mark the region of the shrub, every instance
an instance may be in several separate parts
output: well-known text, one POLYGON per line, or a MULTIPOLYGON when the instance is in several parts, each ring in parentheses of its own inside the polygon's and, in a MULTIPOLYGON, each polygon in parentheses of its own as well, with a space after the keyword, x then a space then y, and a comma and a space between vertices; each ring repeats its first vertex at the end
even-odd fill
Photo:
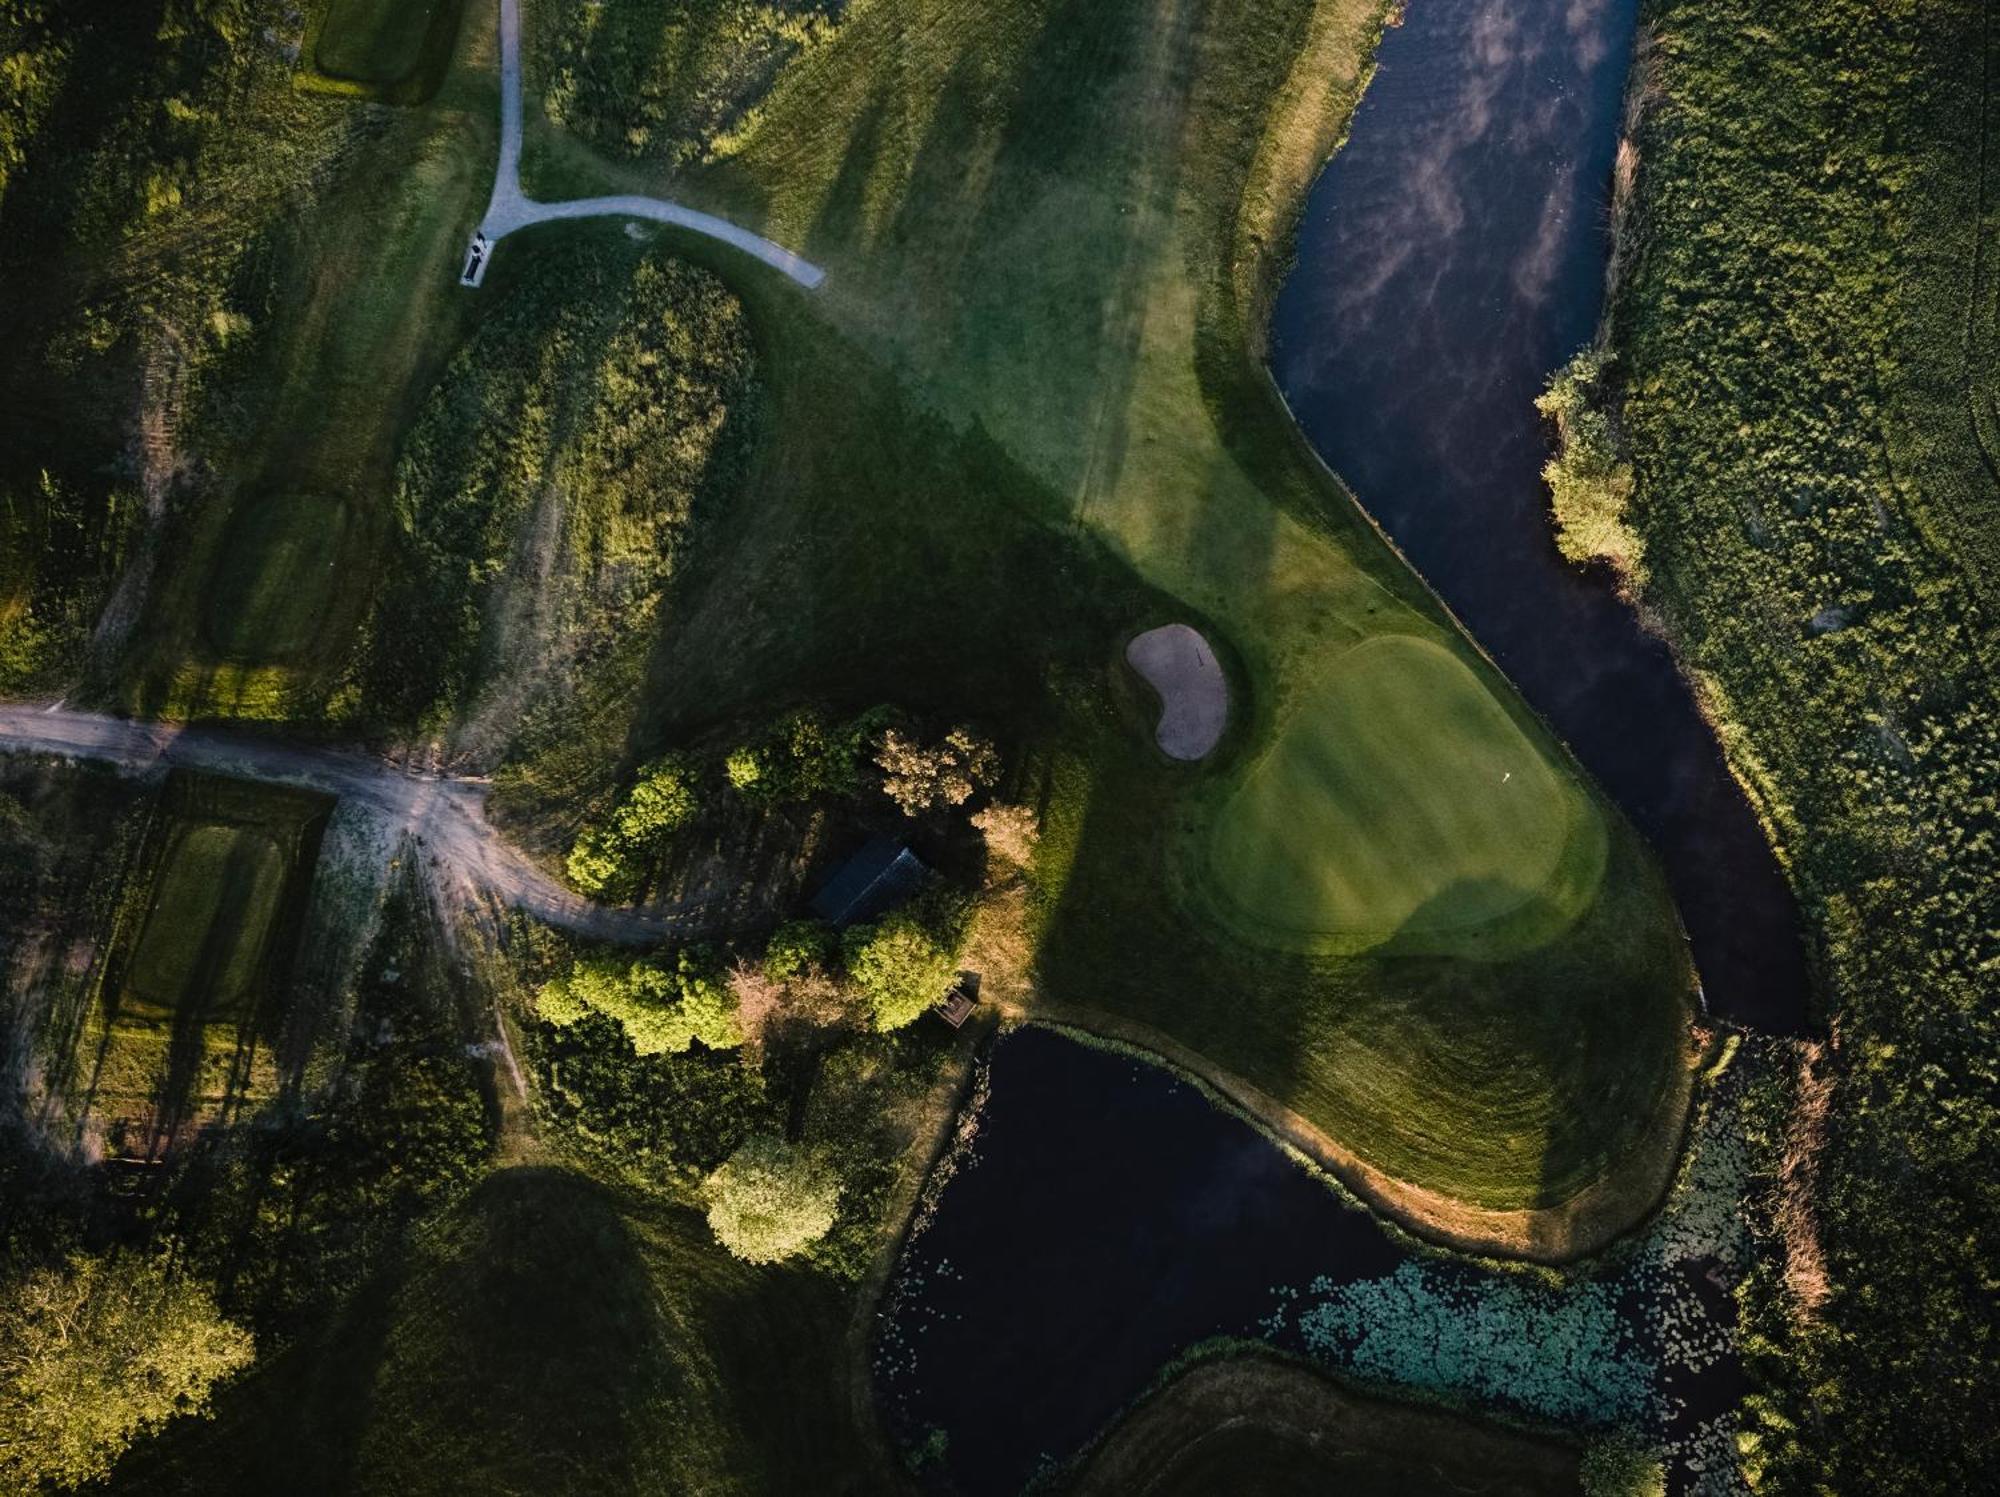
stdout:
POLYGON ((1580 1466, 1581 1487, 1586 1497, 1665 1497, 1666 1483, 1662 1461, 1657 1453, 1637 1441, 1625 1436, 1612 1436, 1593 1442, 1586 1451, 1580 1466))
POLYGON ((875 1028, 885 1032, 904 1027, 945 996, 956 976, 956 944, 935 933, 911 911, 895 911, 877 924, 852 927, 843 937, 844 962, 854 985, 869 1007, 875 1028))
POLYGON ((1039 834, 1038 819, 1033 811, 1026 806, 995 803, 971 817, 972 824, 983 836, 989 855, 1012 867, 1025 868, 1030 863, 1039 834))
POLYGON ((1634 489, 1633 468, 1623 455, 1605 401, 1603 374, 1610 360, 1597 350, 1584 350, 1553 376, 1546 392, 1536 400, 1537 409, 1554 421, 1557 431, 1557 453, 1542 470, 1550 489, 1558 548, 1567 559, 1580 566, 1598 560, 1610 564, 1631 586, 1644 583, 1643 543, 1629 523, 1628 509, 1634 489))
POLYGON ((70 1488, 105 1476, 128 1444, 179 1414, 203 1411, 214 1386, 251 1362, 255 1353, 250 1335, 221 1316, 209 1291, 197 1282, 170 1276, 159 1259, 129 1255, 101 1259, 76 1254, 61 1268, 34 1269, 0 1295, 0 1470, 12 1490, 28 1490, 45 1483, 70 1488))
POLYGON ((824 1236, 834 1223, 840 1195, 838 1176, 812 1154, 765 1133, 748 1139, 703 1185, 709 1223, 718 1240, 734 1255, 753 1264, 776 1262, 796 1254, 824 1236))
POLYGON ((544 984, 536 993, 535 1008, 540 1017, 559 1026, 574 1024, 593 1011, 619 1022, 639 1055, 682 1052, 698 1041, 710 1049, 731 1049, 743 1041, 730 988, 706 952, 691 948, 680 952, 671 970, 654 962, 596 958, 577 961, 565 976, 544 984))

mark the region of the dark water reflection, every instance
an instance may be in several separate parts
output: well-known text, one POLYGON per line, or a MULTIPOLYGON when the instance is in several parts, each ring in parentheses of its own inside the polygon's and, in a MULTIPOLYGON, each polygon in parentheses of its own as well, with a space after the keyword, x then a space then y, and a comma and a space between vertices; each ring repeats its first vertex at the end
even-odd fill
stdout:
POLYGON ((1411 0, 1405 23, 1389 32, 1350 139, 1313 188, 1301 230, 1298 263, 1277 304, 1272 369, 1308 436, 1476 637, 1661 852, 1714 1013, 1771 1032, 1797 1032, 1805 1023, 1809 991, 1795 905, 1759 828, 1665 647, 1644 632, 1604 579, 1579 575, 1554 550, 1539 473, 1547 440, 1532 403, 1550 372, 1592 337, 1602 302, 1607 200, 1634 22, 1634 0, 1411 0))
POLYGON ((1663 1338, 1720 1346, 1728 1303, 1699 1275, 1707 1254, 1649 1243, 1604 1276, 1552 1287, 1519 1274, 1413 1254, 1368 1213, 1348 1204, 1246 1122, 1216 1109, 1198 1089, 1164 1070, 1031 1026, 998 1039, 971 1159, 944 1186, 934 1214, 906 1248, 884 1307, 874 1357, 879 1401, 899 1442, 914 1451, 943 1431, 943 1459, 928 1472, 934 1489, 971 1494, 1011 1493, 1073 1456, 1182 1352, 1217 1335, 1258 1339, 1384 1383, 1427 1383, 1541 1420, 1577 1425, 1628 1421, 1685 1444, 1695 1422, 1734 1407, 1733 1364, 1702 1367, 1663 1338))

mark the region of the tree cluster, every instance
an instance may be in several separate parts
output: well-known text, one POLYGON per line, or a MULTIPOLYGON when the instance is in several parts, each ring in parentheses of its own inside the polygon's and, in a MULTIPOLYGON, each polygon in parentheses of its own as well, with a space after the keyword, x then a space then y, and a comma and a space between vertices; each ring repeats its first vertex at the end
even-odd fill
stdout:
POLYGON ((576 961, 565 975, 540 986, 535 999, 538 1015, 555 1025, 572 1025, 592 1013, 618 1022, 640 1056, 685 1051, 697 1041, 710 1050, 732 1049, 742 1042, 733 994, 712 955, 703 948, 683 948, 672 961, 587 958, 576 961))

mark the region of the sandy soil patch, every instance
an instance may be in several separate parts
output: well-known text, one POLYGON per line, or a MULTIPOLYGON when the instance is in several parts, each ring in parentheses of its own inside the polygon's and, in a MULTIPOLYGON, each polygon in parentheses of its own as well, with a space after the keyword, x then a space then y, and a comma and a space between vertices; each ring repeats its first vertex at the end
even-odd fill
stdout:
POLYGON ((1154 733, 1159 747, 1171 758, 1191 763, 1207 756, 1218 743, 1229 716, 1227 683, 1211 646, 1196 629, 1176 622, 1149 630, 1136 636, 1127 647, 1126 660, 1158 693, 1163 707, 1154 733))

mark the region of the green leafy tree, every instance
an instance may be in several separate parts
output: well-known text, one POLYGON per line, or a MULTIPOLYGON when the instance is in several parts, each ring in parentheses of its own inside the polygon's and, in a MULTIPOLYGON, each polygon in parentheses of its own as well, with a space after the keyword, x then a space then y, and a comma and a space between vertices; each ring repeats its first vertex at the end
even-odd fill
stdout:
POLYGON ((1558 450, 1542 471, 1550 490, 1559 550, 1573 563, 1608 562, 1633 586, 1644 583, 1643 542, 1629 522, 1628 511, 1635 485, 1632 466, 1622 453, 1606 403, 1604 375, 1609 359, 1599 351, 1586 349, 1555 374, 1535 405, 1557 425, 1558 450))
POLYGON ((684 758, 670 755, 653 761, 640 771, 634 785, 604 821, 586 827, 573 845, 566 861, 567 876, 578 890, 593 898, 621 901, 633 897, 672 834, 691 822, 700 811, 697 772, 684 758))
POLYGON ((709 1223, 719 1241, 734 1255, 751 1263, 769 1263, 791 1257, 822 1238, 833 1227, 840 1196, 839 1176, 815 1155, 765 1133, 749 1138, 703 1185, 709 1223))
POLYGON ((592 826, 585 829, 572 847, 566 861, 566 872, 572 885, 590 898, 622 901, 636 893, 637 878, 622 841, 611 826, 592 826))
POLYGON ((103 1477, 130 1443, 180 1414, 203 1412, 214 1387, 254 1359, 251 1335, 222 1317, 208 1289, 197 1282, 170 1276, 159 1259, 129 1254, 102 1259, 78 1254, 61 1267, 32 1270, 0 1295, 0 1473, 11 1490, 27 1490, 44 1483, 69 1488, 103 1477))
POLYGON ((779 926, 767 943, 762 963, 765 974, 776 981, 790 981, 826 966, 832 952, 833 936, 831 928, 822 921, 802 918, 779 926))
POLYGON ((618 1021, 640 1055, 683 1052, 697 1040, 710 1049, 730 1049, 742 1043, 734 995, 707 952, 694 948, 681 950, 671 968, 652 962, 597 958, 579 960, 566 975, 543 985, 535 996, 536 1013, 551 1023, 567 1027, 593 1012, 618 1021))
POLYGON ((937 933, 915 913, 905 910, 890 914, 877 924, 851 927, 843 936, 843 955, 849 977, 869 1007, 875 1028, 886 1032, 906 1026, 946 995, 956 977, 956 943, 937 933))
POLYGON ((732 788, 753 804, 780 805, 826 796, 849 796, 857 791, 867 744, 879 729, 884 713, 875 710, 841 723, 832 723, 816 708, 802 708, 782 718, 761 742, 736 748, 725 759, 724 772, 732 788))
POLYGON ((654 761, 641 771, 633 787, 614 815, 614 825, 621 841, 634 852, 656 852, 670 835, 691 822, 700 810, 695 770, 679 756, 669 756, 654 761))

